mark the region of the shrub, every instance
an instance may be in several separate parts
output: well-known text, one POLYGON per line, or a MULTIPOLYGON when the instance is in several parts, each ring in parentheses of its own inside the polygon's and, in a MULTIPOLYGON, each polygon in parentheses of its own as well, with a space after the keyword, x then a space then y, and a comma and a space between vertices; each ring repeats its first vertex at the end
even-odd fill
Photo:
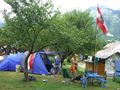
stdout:
POLYGON ((120 77, 116 76, 114 76, 113 79, 114 82, 120 83, 120 77))

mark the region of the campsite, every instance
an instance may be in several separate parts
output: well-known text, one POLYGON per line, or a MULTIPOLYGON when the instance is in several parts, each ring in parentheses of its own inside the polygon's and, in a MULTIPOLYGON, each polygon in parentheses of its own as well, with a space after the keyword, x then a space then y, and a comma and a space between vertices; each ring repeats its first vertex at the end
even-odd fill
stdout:
POLYGON ((120 90, 120 24, 120 9, 118 4, 120 2, 116 0, 117 4, 111 0, 112 4, 106 4, 106 1, 102 0, 98 1, 99 0, 70 0, 69 2, 66 0, 5 0, 0 0, 1 5, 0 6, 0 90, 85 90, 120 90), (117 9, 114 9, 113 6, 117 6, 117 9))
MULTIPOLYGON (((30 71, 29 76, 35 77, 37 79, 34 81, 24 81, 23 77, 23 72, 17 71, 16 70, 16 65, 20 64, 19 60, 23 54, 24 53, 19 53, 17 54, 9 55, 9 56, 5 58, 5 60, 1 63, 0 64, 0 79, 1 85, 0 83, 1 90, 33 90, 62 90, 60 89, 64 90, 68 89, 73 90, 84 90, 82 89, 91 90, 100 90, 102 89, 101 84, 97 83, 99 82, 94 81, 94 84, 92 85, 91 81, 88 81, 87 83, 87 87, 85 88, 82 87, 82 82, 80 80, 74 81, 76 82, 71 82, 69 78, 69 82, 64 83, 62 82, 64 79, 62 73, 61 73, 56 77, 55 77, 52 75, 47 75, 48 73, 47 69, 45 67, 44 63, 41 56, 41 59, 39 55, 38 57, 35 57, 34 63, 35 67, 33 66, 32 74, 30 71), (44 64, 42 65, 38 65, 37 67, 37 63, 44 64), (16 62, 16 60, 17 60, 19 61, 16 62), (35 61, 36 59, 38 61, 35 61), (9 63, 8 61, 9 58, 9 63), (14 61, 15 60, 15 63, 14 61), (40 67, 41 66, 43 67, 40 67)), ((108 76, 107 79, 106 88, 103 89, 108 90, 114 90, 118 88, 119 88, 119 83, 118 83, 113 80, 113 76, 108 76)), ((79 74, 84 73, 85 66, 81 66, 84 63, 81 63, 80 67, 78 67, 79 74)), ((70 65, 71 64, 63 66, 67 69, 69 69, 70 65)), ((36 56, 41 53, 39 52, 37 52, 36 56)), ((66 61, 65 63, 67 63, 66 61)))

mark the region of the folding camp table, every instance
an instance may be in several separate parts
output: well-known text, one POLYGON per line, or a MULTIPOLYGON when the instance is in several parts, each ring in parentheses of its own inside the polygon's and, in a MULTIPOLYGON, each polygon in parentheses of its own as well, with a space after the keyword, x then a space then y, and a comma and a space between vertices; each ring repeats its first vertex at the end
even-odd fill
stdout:
POLYGON ((107 87, 105 86, 106 80, 98 74, 96 73, 87 73, 86 76, 87 80, 90 79, 91 79, 92 86, 93 84, 93 79, 94 79, 98 80, 101 84, 102 88, 103 88, 107 87))

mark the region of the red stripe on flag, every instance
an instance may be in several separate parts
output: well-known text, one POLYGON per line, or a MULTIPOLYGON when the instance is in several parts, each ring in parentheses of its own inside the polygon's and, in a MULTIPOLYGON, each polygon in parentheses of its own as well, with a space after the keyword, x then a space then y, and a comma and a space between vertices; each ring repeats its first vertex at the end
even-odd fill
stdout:
POLYGON ((102 16, 102 14, 99 7, 97 7, 97 12, 98 10, 99 17, 96 18, 96 23, 105 35, 106 34, 108 33, 107 30, 107 29, 105 25, 104 20, 102 16))
POLYGON ((30 58, 29 65, 31 71, 32 69, 34 57, 34 54, 31 54, 29 60, 30 58))
POLYGON ((105 26, 102 22, 102 21, 99 20, 99 18, 97 18, 96 21, 97 24, 104 34, 107 34, 107 30, 105 26))

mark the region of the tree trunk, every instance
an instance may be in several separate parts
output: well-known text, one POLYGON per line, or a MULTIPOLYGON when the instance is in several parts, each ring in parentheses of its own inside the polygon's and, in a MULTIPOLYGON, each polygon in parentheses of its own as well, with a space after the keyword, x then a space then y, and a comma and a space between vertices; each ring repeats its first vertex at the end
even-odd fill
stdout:
POLYGON ((28 59, 29 57, 32 52, 30 51, 25 59, 24 66, 24 77, 25 81, 26 81, 30 80, 28 78, 28 59))

